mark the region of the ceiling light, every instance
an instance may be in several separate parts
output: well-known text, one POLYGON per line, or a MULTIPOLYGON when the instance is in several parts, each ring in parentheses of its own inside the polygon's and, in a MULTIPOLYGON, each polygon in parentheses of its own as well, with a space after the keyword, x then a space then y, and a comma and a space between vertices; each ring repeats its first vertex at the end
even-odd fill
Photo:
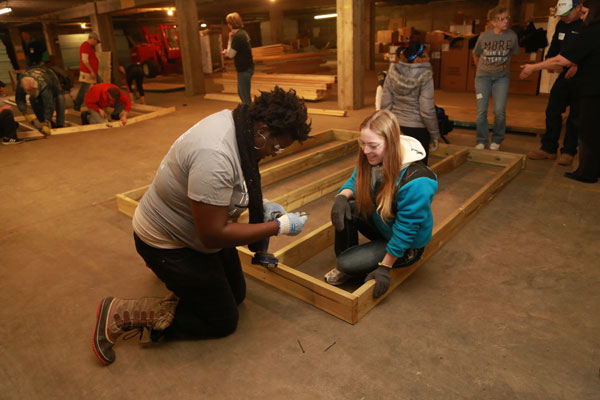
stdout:
POLYGON ((167 13, 169 16, 173 16, 174 12, 174 9, 170 8, 172 9, 168 9, 167 13))
POLYGON ((11 12, 12 10, 11 8, 8 7, 0 9, 0 15, 2 14, 6 14, 11 12))
POLYGON ((318 15, 314 16, 315 21, 316 20, 321 19, 333 18, 337 17, 337 13, 334 13, 330 14, 326 14, 318 15))
POLYGON ((203 23, 199 26, 202 28, 206 28, 207 26, 207 24, 205 23, 203 23))
POLYGON ((80 25, 82 29, 86 29, 86 23, 81 23, 81 25, 80 25))

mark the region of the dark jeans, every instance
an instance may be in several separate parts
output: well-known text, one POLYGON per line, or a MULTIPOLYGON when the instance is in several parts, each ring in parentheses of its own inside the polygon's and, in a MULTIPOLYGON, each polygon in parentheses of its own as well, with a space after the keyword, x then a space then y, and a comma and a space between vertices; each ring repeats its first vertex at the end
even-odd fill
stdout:
POLYGON ((553 154, 557 152, 559 145, 559 140, 562 128, 562 115, 566 110, 567 106, 571 107, 569 113, 566 123, 566 132, 563 142, 563 146, 560 151, 574 156, 577 152, 578 137, 577 126, 577 120, 579 115, 577 91, 574 79, 565 79, 562 73, 555 82, 551 90, 546 111, 546 131, 541 140, 542 144, 540 149, 553 154))
POLYGON ((429 146, 431 137, 427 129, 425 128, 408 127, 400 126, 402 134, 407 135, 405 136, 410 136, 418 140, 424 148, 426 153, 425 157, 422 161, 427 165, 428 164, 429 146))
POLYGON ((3 110, 0 114, 0 138, 17 139, 17 133, 18 123, 14 120, 14 116, 12 110, 3 110))
POLYGON ((238 93, 243 104, 251 104, 252 100, 251 95, 251 78, 254 72, 254 69, 249 69, 249 70, 237 73, 238 87, 238 93))
POLYGON ((580 161, 578 169, 574 172, 579 176, 593 181, 600 178, 600 134, 597 123, 598 117, 598 112, 600 109, 600 96, 584 97, 580 100, 579 128, 580 136, 581 140, 580 145, 580 161))
MULTIPOLYGON (((66 104, 63 92, 61 92, 57 97, 53 99, 52 108, 56 113, 56 127, 65 127, 65 118, 66 104)), ((39 122, 44 123, 45 121, 45 106, 41 99, 41 95, 36 98, 30 97, 30 103, 33 110, 39 122)))
MULTIPOLYGON (((354 211, 352 220, 345 220, 344 228, 341 232, 335 231, 335 237, 334 248, 337 259, 337 268, 341 271, 349 275, 359 277, 367 274, 378 267, 378 263, 382 261, 386 253, 387 240, 380 233, 370 218, 365 218, 361 216, 354 216, 354 211), (370 242, 358 245, 358 232, 365 236, 370 242)), ((424 247, 419 249, 408 249, 402 257, 397 258, 393 265, 394 268, 410 266, 420 259, 423 253, 424 247)), ((355 202, 351 200, 351 208, 355 209, 355 202)))
POLYGON ((213 254, 204 254, 189 248, 175 249, 159 249, 149 246, 134 234, 136 249, 150 268, 180 300, 171 326, 165 331, 165 335, 177 337, 181 335, 198 338, 210 338, 227 336, 236 330, 238 320, 237 306, 245 299, 246 286, 238 254, 236 248, 227 248, 213 254))

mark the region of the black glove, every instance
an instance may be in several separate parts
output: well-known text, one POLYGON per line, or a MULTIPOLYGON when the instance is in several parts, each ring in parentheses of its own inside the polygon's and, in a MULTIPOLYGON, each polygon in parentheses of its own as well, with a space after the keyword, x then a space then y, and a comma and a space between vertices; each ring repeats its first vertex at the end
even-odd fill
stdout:
POLYGON ((342 231, 344 228, 344 220, 346 219, 350 220, 352 217, 351 208, 348 199, 343 195, 336 195, 333 206, 331 212, 331 219, 334 226, 337 231, 342 231))
POLYGON ((366 276, 365 281, 366 282, 372 279, 375 279, 375 284, 373 292, 373 297, 377 298, 384 294, 388 290, 390 283, 391 278, 390 275, 390 268, 383 266, 378 266, 377 268, 366 276))

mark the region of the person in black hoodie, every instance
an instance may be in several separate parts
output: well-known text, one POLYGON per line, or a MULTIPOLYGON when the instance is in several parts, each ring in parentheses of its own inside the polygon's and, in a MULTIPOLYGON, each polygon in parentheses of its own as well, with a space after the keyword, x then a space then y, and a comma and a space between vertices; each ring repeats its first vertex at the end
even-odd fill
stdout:
MULTIPOLYGON (((572 164, 574 157, 577 152, 577 142, 578 138, 577 129, 578 105, 575 80, 572 79, 578 69, 576 64, 567 69, 563 67, 558 68, 559 75, 551 89, 546 110, 546 131, 541 140, 541 148, 528 152, 527 157, 533 160, 556 159, 562 127, 562 115, 569 106, 569 113, 566 124, 566 131, 559 157, 558 164, 568 166, 572 164)), ((583 23, 581 19, 582 5, 579 0, 567 1, 562 0, 558 2, 556 15, 561 17, 556 27, 546 58, 554 57, 565 49, 574 36, 578 35, 583 23)))
POLYGON ((588 0, 583 3, 582 15, 583 27, 580 34, 573 38, 567 47, 559 55, 539 63, 522 65, 521 79, 525 79, 533 73, 542 69, 555 69, 559 67, 570 68, 573 64, 578 66, 576 77, 577 92, 580 100, 578 125, 580 140, 580 158, 577 170, 565 173, 565 177, 590 184, 597 182, 600 175, 600 136, 597 129, 597 119, 600 106, 600 81, 597 76, 600 69, 600 27, 600 0, 588 0))

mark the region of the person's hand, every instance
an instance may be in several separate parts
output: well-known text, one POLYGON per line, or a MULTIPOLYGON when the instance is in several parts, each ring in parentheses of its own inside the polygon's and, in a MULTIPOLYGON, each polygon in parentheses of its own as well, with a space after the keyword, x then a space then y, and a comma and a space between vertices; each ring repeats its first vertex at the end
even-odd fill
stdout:
POLYGON ((35 117, 30 116, 32 115, 25 114, 24 116, 24 120, 28 123, 33 123, 33 122, 35 119, 35 117))
POLYGON ((120 119, 121 122, 123 126, 126 125, 127 121, 127 116, 123 115, 120 119))
POLYGON ((235 33, 233 30, 230 30, 229 34, 229 38, 231 39, 235 33))
POLYGON ((90 74, 91 78, 94 78, 92 79, 97 80, 97 76, 95 72, 94 74, 93 70, 90 74))
POLYGON ((373 291, 373 297, 377 298, 384 294, 389 288, 391 278, 390 275, 390 268, 380 265, 373 271, 366 276, 365 281, 366 282, 372 279, 376 280, 375 281, 375 285, 373 291))
POLYGON ((578 66, 575 64, 573 64, 567 71, 565 74, 565 79, 570 79, 573 77, 574 77, 578 70, 578 66))
POLYGON ((334 226, 337 231, 342 231, 344 228, 346 219, 349 220, 352 218, 351 208, 348 200, 346 196, 339 193, 335 198, 333 206, 331 212, 331 219, 334 226))
POLYGON ((534 64, 525 64, 520 66, 521 70, 522 70, 520 74, 520 79, 526 79, 534 72, 533 65, 534 64))
POLYGON ((439 141, 438 139, 434 139, 430 144, 430 150, 431 152, 435 152, 438 149, 439 145, 439 141))
POLYGON ((227 55, 227 49, 223 49, 222 51, 222 55, 225 56, 227 55))
POLYGON ((278 221, 279 227, 278 235, 284 235, 295 236, 301 233, 308 218, 307 214, 301 213, 288 213, 276 219, 278 221))
POLYGON ((283 215, 286 214, 286 210, 281 205, 277 203, 265 200, 263 201, 264 215, 264 222, 270 222, 283 215))
POLYGON ((107 116, 104 110, 103 109, 99 109, 99 111, 98 111, 101 117, 106 119, 107 117, 107 116))

